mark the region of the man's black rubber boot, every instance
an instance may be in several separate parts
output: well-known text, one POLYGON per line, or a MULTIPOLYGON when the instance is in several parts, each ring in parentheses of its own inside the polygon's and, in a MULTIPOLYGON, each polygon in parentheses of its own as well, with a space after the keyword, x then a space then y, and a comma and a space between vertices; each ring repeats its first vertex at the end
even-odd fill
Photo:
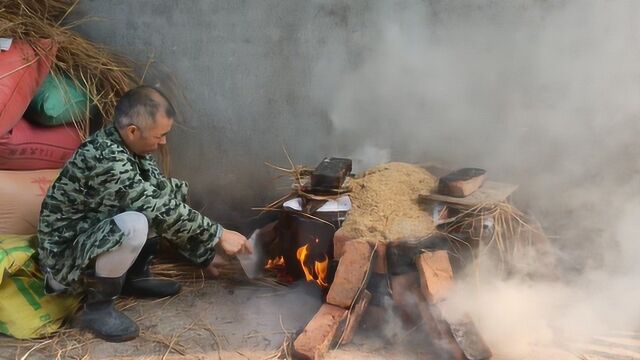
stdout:
POLYGON ((74 327, 88 330, 98 337, 109 342, 122 342, 134 339, 139 336, 139 329, 136 323, 127 316, 114 308, 114 301, 120 293, 125 277, 113 278, 91 276, 85 278, 86 300, 83 309, 74 317, 73 322, 74 327))
POLYGON ((159 245, 159 237, 154 237, 148 239, 134 262, 127 272, 126 279, 123 289, 123 294, 128 296, 143 297, 149 297, 160 298, 175 295, 180 291, 181 285, 174 280, 161 278, 154 278, 151 273, 149 268, 152 260, 157 252, 159 245))

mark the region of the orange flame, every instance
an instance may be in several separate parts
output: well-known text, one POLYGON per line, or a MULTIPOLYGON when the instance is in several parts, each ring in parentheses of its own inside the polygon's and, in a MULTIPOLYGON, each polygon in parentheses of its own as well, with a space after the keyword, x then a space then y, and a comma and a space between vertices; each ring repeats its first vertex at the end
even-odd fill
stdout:
POLYGON ((301 265, 305 275, 306 281, 314 281, 323 287, 327 287, 326 277, 328 265, 328 258, 325 253, 324 260, 320 262, 314 260, 314 265, 312 268, 307 266, 305 263, 308 256, 308 244, 303 246, 298 249, 296 255, 301 265))
POLYGON ((318 274, 318 279, 316 280, 319 285, 323 287, 328 287, 328 283, 326 281, 326 277, 328 266, 328 258, 325 254, 325 259, 321 262, 315 262, 315 269, 317 276, 318 274))
POLYGON ((273 259, 269 259, 265 267, 267 269, 271 269, 284 266, 285 262, 284 257, 282 256, 280 256, 273 259))

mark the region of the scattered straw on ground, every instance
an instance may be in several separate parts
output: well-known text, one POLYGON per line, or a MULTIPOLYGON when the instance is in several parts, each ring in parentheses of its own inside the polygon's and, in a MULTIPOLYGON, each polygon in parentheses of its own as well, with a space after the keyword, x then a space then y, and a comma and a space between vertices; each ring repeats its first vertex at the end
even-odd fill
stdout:
MULTIPOLYGON (((101 341, 88 333, 68 326, 63 328, 48 338, 28 340, 19 340, 6 337, 0 337, 0 347, 7 349, 15 349, 15 359, 25 359, 35 354, 53 359, 88 359, 93 343, 101 341)), ((151 301, 157 304, 156 308, 162 311, 176 301, 180 301, 190 293, 197 292, 205 286, 205 279, 202 268, 189 263, 185 260, 164 253, 152 267, 154 275, 173 279, 179 281, 182 286, 182 290, 178 295, 154 300, 151 301)), ((148 342, 156 343, 165 346, 161 354, 154 354, 152 358, 173 358, 171 354, 186 358, 198 358, 182 341, 199 331, 211 335, 213 340, 216 344, 217 358, 222 358, 221 354, 223 335, 218 333, 213 325, 202 320, 189 325, 174 334, 166 335, 150 329, 142 329, 140 338, 148 342)), ((116 307, 122 311, 133 308, 141 309, 137 298, 121 297, 116 301, 116 307)), ((220 279, 236 279, 239 271, 234 264, 230 264, 221 270, 220 279)), ((147 317, 158 315, 139 311, 133 318, 138 324, 147 317)), ((251 281, 244 286, 269 286, 269 284, 251 281)))
POLYGON ((364 238, 371 241, 392 241, 400 238, 425 236, 433 232, 435 228, 432 218, 421 206, 418 201, 418 194, 430 193, 436 184, 437 179, 422 167, 406 163, 394 162, 380 165, 368 170, 361 176, 351 181, 351 194, 352 208, 340 231, 353 237, 364 238))

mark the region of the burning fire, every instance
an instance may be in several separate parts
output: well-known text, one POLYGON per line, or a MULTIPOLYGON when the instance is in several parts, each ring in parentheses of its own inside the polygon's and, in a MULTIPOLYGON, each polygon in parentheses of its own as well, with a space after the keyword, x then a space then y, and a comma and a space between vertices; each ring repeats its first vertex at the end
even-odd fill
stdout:
POLYGON ((285 265, 285 261, 283 256, 280 256, 273 259, 269 259, 265 267, 267 269, 272 269, 282 267, 285 265))
POLYGON ((323 288, 328 288, 327 277, 329 262, 329 258, 327 254, 322 252, 314 251, 320 249, 313 246, 319 246, 319 238, 311 238, 310 242, 303 246, 298 248, 295 253, 296 258, 294 260, 292 254, 290 259, 287 255, 278 256, 267 260, 264 269, 273 272, 280 281, 290 283, 298 279, 301 275, 298 269, 299 262, 307 282, 314 282, 323 288), (288 273, 288 265, 294 265, 293 271, 295 272, 295 276, 288 273), (323 259, 320 261, 314 261, 319 258, 323 259), (292 264, 288 264, 288 261, 292 261, 292 264))
POLYGON ((296 255, 301 265, 305 275, 307 281, 314 281, 322 287, 327 287, 326 277, 328 265, 328 257, 324 254, 324 260, 319 262, 314 260, 314 267, 307 267, 306 262, 308 255, 308 244, 303 246, 298 249, 296 255))

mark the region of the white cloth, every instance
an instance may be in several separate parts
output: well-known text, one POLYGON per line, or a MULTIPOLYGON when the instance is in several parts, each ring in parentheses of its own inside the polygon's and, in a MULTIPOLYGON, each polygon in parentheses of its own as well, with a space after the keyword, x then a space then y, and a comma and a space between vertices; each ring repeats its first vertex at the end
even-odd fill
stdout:
MULTIPOLYGON (((350 199, 349 195, 344 195, 335 200, 331 199, 326 201, 316 212, 328 212, 349 211, 352 205, 350 199)), ((298 211, 302 210, 302 198, 294 198, 284 203, 283 206, 285 208, 298 211)))

